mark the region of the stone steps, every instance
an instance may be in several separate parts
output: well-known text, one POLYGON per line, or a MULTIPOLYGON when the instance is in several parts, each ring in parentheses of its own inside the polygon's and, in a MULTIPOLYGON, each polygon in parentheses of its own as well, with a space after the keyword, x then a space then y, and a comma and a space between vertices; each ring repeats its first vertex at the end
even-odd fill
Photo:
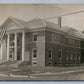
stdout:
POLYGON ((24 61, 20 64, 18 65, 21 66, 27 66, 32 64, 28 61, 24 61))
POLYGON ((6 61, 8 62, 4 62, 0 64, 0 66, 4 66, 2 67, 6 66, 10 66, 12 64, 16 63, 18 61, 6 61))

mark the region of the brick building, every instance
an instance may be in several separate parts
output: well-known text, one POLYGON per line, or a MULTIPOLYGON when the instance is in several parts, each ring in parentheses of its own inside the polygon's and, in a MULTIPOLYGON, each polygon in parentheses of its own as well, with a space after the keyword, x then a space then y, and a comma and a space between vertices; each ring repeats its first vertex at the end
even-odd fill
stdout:
POLYGON ((84 35, 80 32, 72 28, 67 27, 61 27, 61 21, 59 17, 58 20, 58 24, 56 24, 46 21, 43 20, 38 18, 28 21, 22 21, 22 20, 10 17, 1 25, 0 32, 1 32, 0 35, 0 61, 1 63, 11 61, 21 62, 19 64, 23 63, 24 62, 28 62, 30 65, 35 66, 69 66, 73 66, 80 65, 81 61, 81 45, 80 47, 81 40, 83 40, 84 39, 84 35))

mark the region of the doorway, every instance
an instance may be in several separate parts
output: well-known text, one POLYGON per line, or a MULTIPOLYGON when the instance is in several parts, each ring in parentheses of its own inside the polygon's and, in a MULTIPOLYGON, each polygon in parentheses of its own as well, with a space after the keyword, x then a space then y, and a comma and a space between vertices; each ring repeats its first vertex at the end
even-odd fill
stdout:
POLYGON ((17 33, 17 60, 22 60, 22 33, 17 33))

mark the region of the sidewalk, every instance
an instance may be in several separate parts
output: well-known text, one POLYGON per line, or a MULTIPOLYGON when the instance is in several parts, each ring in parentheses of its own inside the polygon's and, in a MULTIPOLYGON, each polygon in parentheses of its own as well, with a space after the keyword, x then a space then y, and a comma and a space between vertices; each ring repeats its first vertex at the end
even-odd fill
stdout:
POLYGON ((14 69, 15 70, 11 69, 12 70, 9 69, 7 70, 6 68, 5 70, 2 68, 0 68, 0 74, 8 74, 19 75, 45 75, 58 74, 58 75, 61 74, 65 74, 79 72, 83 72, 84 70, 84 66, 76 66, 72 67, 48 67, 46 68, 42 71, 38 70, 38 68, 35 72, 34 69, 31 73, 27 73, 29 72, 29 68, 31 71, 33 69, 31 69, 28 67, 25 71, 24 68, 20 69, 22 68, 14 69), (14 73, 15 73, 16 74, 14 74, 14 73))
POLYGON ((35 74, 30 74, 33 75, 57 75, 64 74, 68 74, 78 72, 84 72, 84 70, 77 70, 75 71, 69 71, 57 72, 58 73, 52 72, 48 72, 35 74))
POLYGON ((78 70, 74 71, 64 71, 55 73, 51 72, 39 73, 33 74, 23 75, 19 75, 7 74, 3 74, 5 73, 0 74, 0 77, 4 77, 15 78, 22 78, 31 79, 29 78, 36 79, 37 77, 38 76, 45 76, 58 75, 62 75, 63 73, 63 75, 75 73, 78 72, 76 73, 80 72, 84 72, 84 70, 78 70))

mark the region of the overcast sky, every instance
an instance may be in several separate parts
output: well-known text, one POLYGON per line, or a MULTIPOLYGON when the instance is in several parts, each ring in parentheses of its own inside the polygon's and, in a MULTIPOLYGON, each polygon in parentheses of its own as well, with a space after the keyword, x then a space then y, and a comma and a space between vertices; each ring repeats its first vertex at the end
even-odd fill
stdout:
MULTIPOLYGON (((10 4, 0 4, 0 24, 1 24, 10 16, 24 20, 28 20, 26 21, 36 18, 43 18, 41 19, 50 17, 55 16, 56 16, 69 13, 78 11, 83 10, 84 10, 84 4, 70 4, 72 5, 68 4, 19 4, 21 5, 15 4, 17 5, 12 4, 8 5, 10 4)), ((76 14, 75 14, 62 17, 62 24, 63 26, 67 26, 74 27, 76 29, 80 30, 80 31, 84 30, 84 12, 76 14)), ((57 21, 57 19, 50 19, 49 21, 56 23, 57 21)))

